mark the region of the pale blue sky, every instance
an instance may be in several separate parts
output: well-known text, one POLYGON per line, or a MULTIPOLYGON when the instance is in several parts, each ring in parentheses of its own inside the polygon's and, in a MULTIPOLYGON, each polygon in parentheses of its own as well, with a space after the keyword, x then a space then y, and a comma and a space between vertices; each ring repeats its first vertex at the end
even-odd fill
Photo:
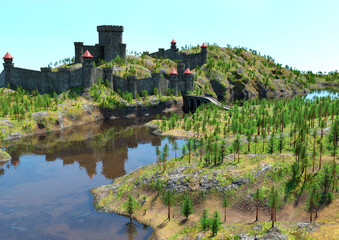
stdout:
MULTIPOLYGON (((197 0, 193 1, 189 0, 108 0, 104 1, 86 0, 60 0, 56 1, 36 0, 17 0, 9 1, 1 0, 0 7, 1 11, 0 32, 0 53, 1 57, 8 51, 13 55, 15 66, 19 67, 37 69, 57 60, 74 56, 74 41, 81 41, 87 44, 95 44, 98 40, 96 25, 123 25, 125 30, 123 36, 123 42, 127 44, 127 50, 148 51, 155 51, 160 47, 168 48, 173 37, 177 42, 178 47, 187 44, 197 45, 205 42, 216 43, 220 46, 230 45, 247 47, 272 56, 278 63, 287 64, 303 71, 312 70, 313 72, 339 70, 339 0, 287 0, 283 1, 273 0, 197 0)), ((0 72, 4 68, 0 65, 0 72)))

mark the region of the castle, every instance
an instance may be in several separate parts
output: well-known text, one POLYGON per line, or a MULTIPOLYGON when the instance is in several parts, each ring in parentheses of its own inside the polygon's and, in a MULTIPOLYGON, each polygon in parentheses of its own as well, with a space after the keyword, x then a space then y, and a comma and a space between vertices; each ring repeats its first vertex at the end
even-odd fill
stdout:
POLYGON ((122 38, 123 26, 111 26, 105 25, 96 27, 99 34, 99 43, 94 46, 89 46, 85 45, 81 42, 75 42, 75 63, 81 63, 81 68, 76 69, 64 68, 59 68, 57 72, 53 71, 50 67, 43 67, 38 71, 14 67, 13 58, 8 52, 4 57, 4 72, 4 81, 3 86, 17 87, 21 87, 28 90, 37 90, 41 93, 47 93, 52 91, 61 92, 74 87, 82 87, 87 88, 92 86, 100 79, 107 80, 114 91, 120 90, 122 92, 128 91, 132 93, 135 98, 137 94, 141 95, 142 91, 146 90, 150 94, 154 94, 154 88, 158 89, 160 92, 165 93, 167 89, 173 89, 176 94, 180 92, 184 94, 193 91, 193 81, 194 77, 189 68, 202 65, 206 62, 207 52, 207 47, 204 43, 201 47, 201 52, 197 54, 180 54, 176 47, 176 43, 173 39, 170 49, 166 50, 160 48, 158 52, 150 54, 150 56, 167 58, 181 61, 177 66, 177 70, 173 68, 169 75, 164 76, 159 73, 152 73, 150 78, 145 78, 137 79, 136 76, 130 76, 125 79, 113 74, 113 68, 101 68, 95 67, 93 63, 102 60, 109 62, 119 56, 126 59, 126 44, 122 44, 122 38))
POLYGON ((204 43, 201 47, 201 51, 200 53, 192 54, 180 53, 177 47, 176 46, 176 42, 174 39, 171 41, 171 45, 170 49, 165 50, 164 48, 159 48, 159 50, 160 51, 149 54, 150 56, 158 58, 165 58, 179 61, 185 64, 185 67, 193 69, 197 66, 201 66, 206 63, 207 59, 207 45, 204 43))
POLYGON ((126 44, 122 44, 122 34, 124 30, 122 26, 115 26, 105 25, 103 26, 97 26, 97 30, 99 34, 99 43, 94 46, 83 45, 83 42, 74 42, 75 50, 75 63, 83 63, 83 59, 82 56, 84 52, 89 51, 93 57, 94 62, 99 62, 99 60, 105 60, 107 63, 119 56, 125 59, 126 57, 126 44))

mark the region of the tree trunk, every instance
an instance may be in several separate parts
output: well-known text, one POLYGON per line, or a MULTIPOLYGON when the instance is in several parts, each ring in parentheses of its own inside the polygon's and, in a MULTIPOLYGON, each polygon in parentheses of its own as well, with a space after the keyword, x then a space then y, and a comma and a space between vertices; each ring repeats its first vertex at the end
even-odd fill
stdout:
POLYGON ((257 196, 257 200, 256 213, 256 223, 258 221, 258 217, 259 203, 259 199, 257 196))
POLYGON ((263 137, 263 153, 265 150, 265 142, 263 137))
POLYGON ((320 154, 319 165, 319 171, 321 169, 322 157, 322 152, 320 150, 320 154))
POLYGON ((170 221, 170 200, 168 198, 169 203, 168 204, 168 218, 170 221))
POLYGON ((318 205, 316 206, 315 219, 317 219, 318 211, 318 205))
POLYGON ((255 142, 255 155, 256 153, 256 148, 257 142, 255 142))
POLYGON ((310 213, 310 222, 312 222, 312 218, 313 206, 313 202, 311 199, 310 213))
POLYGON ((227 207, 225 207, 225 211, 224 222, 226 222, 227 211, 227 207))

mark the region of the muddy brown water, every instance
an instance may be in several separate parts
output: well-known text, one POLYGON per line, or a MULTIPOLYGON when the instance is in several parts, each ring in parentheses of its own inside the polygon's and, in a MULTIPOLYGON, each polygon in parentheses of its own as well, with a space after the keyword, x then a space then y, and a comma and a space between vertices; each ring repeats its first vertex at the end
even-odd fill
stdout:
MULTIPOLYGON (((78 127, 74 127, 58 133, 29 137, 5 144, 3 142, 1 147, 5 149, 12 155, 13 159, 0 167, 0 240, 45 239, 61 240, 68 239, 146 239, 153 233, 152 229, 135 221, 130 223, 128 218, 110 213, 101 213, 94 210, 92 202, 93 198, 89 191, 92 188, 111 183, 117 177, 125 174, 140 166, 146 165, 156 161, 155 149, 157 145, 161 149, 166 143, 170 144, 174 139, 152 135, 152 130, 144 127, 140 124, 150 121, 150 117, 130 120, 114 120, 93 123, 78 127)), ((184 144, 184 140, 176 140, 180 148, 184 144)), ((170 157, 174 157, 174 152, 170 150, 170 157)))

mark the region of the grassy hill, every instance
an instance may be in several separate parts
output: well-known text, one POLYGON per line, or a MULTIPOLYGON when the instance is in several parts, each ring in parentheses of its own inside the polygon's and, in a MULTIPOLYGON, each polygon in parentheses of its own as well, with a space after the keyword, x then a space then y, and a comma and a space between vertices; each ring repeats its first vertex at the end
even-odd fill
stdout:
POLYGON ((166 239, 337 239, 338 231, 338 173, 337 142, 339 134, 338 99, 323 98, 313 101, 300 97, 291 99, 251 100, 231 106, 229 112, 212 105, 201 105, 194 114, 177 115, 173 113, 170 118, 155 119, 146 125, 157 129, 158 135, 187 136, 188 140, 182 149, 178 149, 174 143, 161 149, 154 148, 158 158, 156 163, 138 168, 130 173, 114 180, 112 184, 96 188, 91 191, 94 196, 94 205, 98 211, 112 212, 128 216, 128 199, 132 199, 135 203, 132 216, 139 221, 152 227, 156 237, 166 239), (211 222, 203 223, 203 208, 209 212, 209 221, 217 211, 220 223, 218 234, 213 234, 211 222), (184 156, 168 159, 168 149, 175 149, 184 156), (183 209, 188 196, 192 211, 188 219, 183 209), (167 197, 171 193, 173 197, 171 208, 171 219, 168 218, 168 204, 167 197), (259 216, 256 221, 256 210, 259 216))
MULTIPOLYGON (((307 91, 307 89, 318 88, 318 84, 325 82, 336 85, 339 85, 339 75, 337 71, 328 73, 327 75, 320 73, 304 72, 276 63, 272 57, 268 56, 262 56, 256 51, 243 48, 220 47, 216 45, 208 45, 207 63, 200 67, 193 68, 193 72, 195 81, 195 93, 200 95, 207 94, 216 97, 220 100, 229 100, 249 99, 257 97, 287 97, 307 91)), ((116 76, 125 77, 134 75, 139 78, 150 77, 151 71, 160 72, 166 77, 174 66, 175 68, 178 62, 167 59, 156 59, 147 55, 135 56, 128 55, 125 63, 120 57, 108 63, 103 61, 96 67, 113 67, 116 76)), ((184 49, 180 51, 188 54, 201 52, 199 46, 184 49)), ((61 67, 69 67, 74 68, 74 65, 70 64, 61 67)), ((81 67, 81 64, 77 64, 76 67, 81 67)))

